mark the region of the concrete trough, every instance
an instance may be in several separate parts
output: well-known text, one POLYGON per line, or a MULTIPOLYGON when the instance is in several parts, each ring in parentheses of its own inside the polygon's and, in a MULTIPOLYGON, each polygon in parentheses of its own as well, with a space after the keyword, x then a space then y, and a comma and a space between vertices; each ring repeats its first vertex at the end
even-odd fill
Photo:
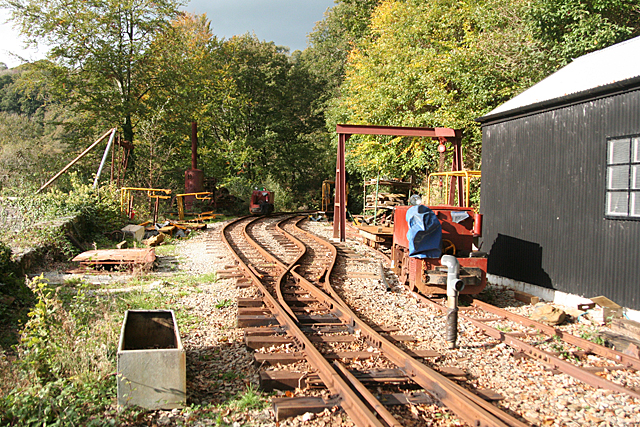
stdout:
POLYGON ((119 406, 135 405, 152 410, 182 408, 186 403, 186 356, 180 337, 173 310, 127 310, 125 316, 120 337, 117 356, 117 398, 119 406))

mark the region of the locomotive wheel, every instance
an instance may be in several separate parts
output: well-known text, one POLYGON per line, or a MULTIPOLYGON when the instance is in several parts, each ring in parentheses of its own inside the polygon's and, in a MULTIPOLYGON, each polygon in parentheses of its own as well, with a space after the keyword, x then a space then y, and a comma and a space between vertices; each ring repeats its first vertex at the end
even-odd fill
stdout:
POLYGON ((456 248, 454 244, 454 243, 449 240, 443 238, 442 243, 442 250, 443 254, 454 255, 456 254, 456 248))

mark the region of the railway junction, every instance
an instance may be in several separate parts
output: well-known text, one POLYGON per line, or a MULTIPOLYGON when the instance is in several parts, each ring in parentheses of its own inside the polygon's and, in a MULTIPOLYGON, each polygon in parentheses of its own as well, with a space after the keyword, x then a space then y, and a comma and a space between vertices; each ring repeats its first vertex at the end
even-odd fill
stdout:
POLYGON ((533 306, 514 300, 512 291, 490 284, 478 298, 461 297, 456 348, 448 342, 444 299, 427 299, 399 284, 385 255, 349 237, 343 243, 331 241, 332 229, 326 222, 308 221, 305 216, 274 216, 267 218, 248 218, 216 225, 179 245, 179 269, 194 273, 217 272, 218 279, 175 301, 208 321, 182 336, 187 356, 187 409, 149 413, 151 423, 208 425, 192 419, 194 405, 216 404, 252 385, 271 395, 272 407, 221 420, 230 425, 284 425, 345 426, 384 425, 565 426, 638 425, 640 421, 640 360, 593 343, 599 328, 573 318, 556 328, 527 321, 533 306))

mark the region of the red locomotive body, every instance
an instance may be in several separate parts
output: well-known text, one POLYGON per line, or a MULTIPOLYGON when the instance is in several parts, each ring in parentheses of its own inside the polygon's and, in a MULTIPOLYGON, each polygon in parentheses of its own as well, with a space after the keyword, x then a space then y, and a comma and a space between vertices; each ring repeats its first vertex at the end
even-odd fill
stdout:
POLYGON ((251 197, 250 204, 250 214, 268 215, 274 211, 274 199, 273 192, 264 189, 260 190, 254 190, 251 197))
MULTIPOLYGON (((442 253, 456 256, 460 265, 460 279, 466 284, 461 294, 478 294, 486 285, 487 258, 476 256, 481 253, 473 251, 473 240, 479 227, 474 227, 474 222, 479 223, 481 218, 472 208, 449 206, 434 206, 430 208, 435 214, 442 226, 442 253)), ((415 258, 409 256, 409 242, 407 238, 409 228, 406 218, 406 214, 410 206, 400 206, 395 209, 394 216, 394 228, 392 252, 392 258, 394 271, 403 285, 408 281, 412 288, 418 290, 426 295, 441 294, 446 293, 447 273, 447 268, 441 265, 439 258, 415 258)))

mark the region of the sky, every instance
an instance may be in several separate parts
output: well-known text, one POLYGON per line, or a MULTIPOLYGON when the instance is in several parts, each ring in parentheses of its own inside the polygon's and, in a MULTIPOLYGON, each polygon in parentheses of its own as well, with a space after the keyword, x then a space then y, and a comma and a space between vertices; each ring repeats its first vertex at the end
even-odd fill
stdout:
MULTIPOLYGON (((316 22, 322 20, 324 12, 335 4, 333 0, 192 0, 182 9, 188 12, 199 14, 206 13, 214 34, 221 38, 229 38, 236 34, 253 33, 261 40, 272 41, 277 45, 289 47, 291 52, 306 49, 307 36, 313 29, 316 22)), ((6 10, 0 10, 0 61, 12 68, 24 62, 21 58, 30 61, 41 59, 46 55, 46 48, 25 50, 24 45, 18 34, 7 21, 9 15, 6 10)))

